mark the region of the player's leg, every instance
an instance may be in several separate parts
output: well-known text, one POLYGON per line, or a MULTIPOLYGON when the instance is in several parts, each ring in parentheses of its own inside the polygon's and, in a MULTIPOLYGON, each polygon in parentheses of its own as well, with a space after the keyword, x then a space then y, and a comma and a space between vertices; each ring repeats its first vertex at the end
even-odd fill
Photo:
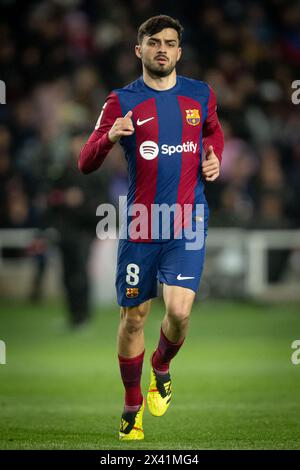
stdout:
POLYGON ((171 377, 169 371, 170 362, 175 357, 182 346, 187 333, 189 319, 193 303, 195 296, 195 292, 190 289, 182 287, 163 284, 163 294, 166 310, 165 316, 161 326, 159 342, 157 347, 151 358, 151 374, 150 385, 147 397, 148 404, 150 412, 155 416, 162 416, 167 410, 171 401, 172 390, 171 377))
POLYGON ((163 295, 166 311, 161 327, 160 338, 158 346, 152 358, 152 362, 153 366, 158 373, 165 373, 169 372, 169 368, 170 362, 180 349, 183 343, 187 333, 190 314, 195 296, 195 292, 190 289, 182 287, 163 284, 163 295))
POLYGON ((141 354, 144 350, 144 326, 146 319, 151 307, 151 299, 150 299, 137 306, 131 307, 120 307, 120 321, 118 333, 118 355, 128 358, 133 358, 141 354))
POLYGON ((130 440, 143 439, 144 435, 142 422, 144 407, 144 401, 141 389, 141 379, 145 348, 144 345, 144 325, 151 306, 151 299, 135 307, 121 307, 120 312, 120 322, 118 334, 118 354, 120 370, 123 383, 125 390, 125 403, 121 421, 119 436, 121 440, 130 440))
MULTIPOLYGON (((190 314, 195 297, 195 292, 189 288, 178 286, 163 284, 163 294, 166 310, 165 316, 162 323, 162 332, 169 342, 174 343, 181 343, 184 339, 187 332, 190 314)), ((166 370, 165 366, 162 370, 166 370)))
POLYGON ((144 325, 148 314, 150 310, 151 301, 149 300, 135 307, 121 307, 120 318, 120 322, 118 334, 118 355, 121 375, 125 390, 125 402, 124 411, 137 411, 141 405, 143 400, 140 383, 141 379, 145 347, 144 346, 144 325))
POLYGON ((140 384, 144 355, 144 325, 151 306, 151 299, 157 295, 157 255, 159 251, 159 246, 150 244, 133 243, 122 239, 119 244, 116 283, 118 302, 121 307, 118 337, 118 355, 122 380, 125 388, 125 403, 121 421, 119 437, 123 440, 143 439, 144 435, 142 425, 142 420, 144 405, 140 384))
POLYGON ((172 391, 171 379, 169 371, 170 363, 182 346, 187 332, 190 314, 195 296, 199 286, 204 262, 205 245, 197 246, 195 250, 190 250, 186 249, 185 239, 175 239, 166 244, 160 260, 159 271, 159 279, 163 286, 163 294, 166 310, 165 316, 162 323, 158 345, 151 359, 151 373, 150 384, 147 397, 149 411, 155 416, 161 416, 165 413, 169 406, 171 401, 172 391))

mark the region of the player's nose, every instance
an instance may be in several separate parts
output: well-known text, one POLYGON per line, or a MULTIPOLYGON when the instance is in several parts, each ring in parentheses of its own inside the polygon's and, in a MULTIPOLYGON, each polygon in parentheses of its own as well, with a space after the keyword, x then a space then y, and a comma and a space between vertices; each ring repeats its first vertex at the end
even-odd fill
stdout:
POLYGON ((166 54, 167 50, 166 44, 163 42, 161 42, 157 53, 160 54, 158 53, 166 54))

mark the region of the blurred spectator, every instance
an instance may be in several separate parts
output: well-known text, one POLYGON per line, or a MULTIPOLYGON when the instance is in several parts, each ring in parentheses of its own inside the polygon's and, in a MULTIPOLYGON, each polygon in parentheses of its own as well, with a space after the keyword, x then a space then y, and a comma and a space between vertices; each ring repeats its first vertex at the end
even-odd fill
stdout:
POLYGON ((47 196, 48 216, 48 223, 57 229, 59 235, 58 244, 62 256, 63 272, 63 279, 66 292, 67 303, 70 314, 71 325, 78 326, 86 322, 90 316, 89 289, 89 277, 87 266, 91 244, 95 237, 96 217, 96 209, 99 204, 107 201, 107 186, 105 174, 100 175, 94 174, 90 175, 86 178, 82 178, 77 169, 77 161, 78 155, 87 137, 75 132, 70 141, 70 147, 66 164, 61 173, 53 183, 47 196))

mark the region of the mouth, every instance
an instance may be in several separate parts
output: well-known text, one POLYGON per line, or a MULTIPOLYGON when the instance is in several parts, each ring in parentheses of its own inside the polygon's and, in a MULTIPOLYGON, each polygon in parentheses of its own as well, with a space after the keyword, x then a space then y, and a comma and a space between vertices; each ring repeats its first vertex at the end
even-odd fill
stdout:
POLYGON ((168 62, 168 59, 167 58, 162 56, 159 56, 155 59, 158 63, 163 64, 164 64, 168 62))

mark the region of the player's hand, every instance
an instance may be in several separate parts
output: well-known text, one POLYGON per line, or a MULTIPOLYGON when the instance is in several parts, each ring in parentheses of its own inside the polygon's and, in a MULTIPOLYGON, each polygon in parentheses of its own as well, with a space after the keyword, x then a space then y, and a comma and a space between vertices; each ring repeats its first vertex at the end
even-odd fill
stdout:
POLYGON ((108 137, 111 142, 115 143, 123 136, 129 136, 133 134, 134 133, 134 129, 131 117, 132 117, 132 111, 128 111, 126 115, 125 116, 121 118, 117 118, 115 122, 110 130, 108 134, 108 137))
POLYGON ((206 154, 205 159, 202 164, 202 172, 204 176, 206 181, 213 181, 218 178, 218 177, 220 173, 220 162, 218 158, 214 152, 213 147, 214 146, 210 145, 206 154))

